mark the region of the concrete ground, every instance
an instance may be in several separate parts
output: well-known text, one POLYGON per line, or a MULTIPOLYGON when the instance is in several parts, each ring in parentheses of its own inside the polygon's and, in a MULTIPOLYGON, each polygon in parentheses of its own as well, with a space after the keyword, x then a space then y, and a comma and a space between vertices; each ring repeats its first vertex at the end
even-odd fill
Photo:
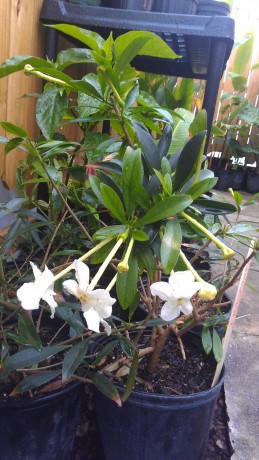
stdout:
MULTIPOLYGON (((245 289, 239 309, 226 359, 226 374, 225 383, 226 401, 229 418, 230 438, 234 451, 233 460, 259 460, 259 424, 259 264, 253 260, 249 273, 245 289)), ((254 205, 244 208, 241 215, 240 220, 252 222, 259 228, 259 200, 254 205)), ((228 192, 221 192, 215 191, 216 194, 220 194, 221 198, 231 202, 231 198, 228 192)), ((228 291, 233 301, 236 293, 237 285, 228 291)), ((245 192, 241 192, 245 201, 251 198, 251 195, 245 192)), ((246 255, 247 249, 237 246, 236 248, 246 255)), ((251 234, 259 239, 259 233, 253 231, 251 234)))

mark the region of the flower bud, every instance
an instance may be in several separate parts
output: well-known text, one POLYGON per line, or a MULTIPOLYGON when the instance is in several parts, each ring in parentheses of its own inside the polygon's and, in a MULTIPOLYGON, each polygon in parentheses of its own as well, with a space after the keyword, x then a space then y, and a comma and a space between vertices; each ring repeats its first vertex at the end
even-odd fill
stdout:
POLYGON ((217 291, 216 287, 213 285, 209 283, 204 282, 201 289, 198 291, 198 295, 200 299, 204 301, 208 301, 212 300, 216 297, 217 291))
POLYGON ((122 261, 117 265, 117 269, 119 273, 123 273, 128 271, 129 270, 129 266, 127 262, 123 261, 122 261))

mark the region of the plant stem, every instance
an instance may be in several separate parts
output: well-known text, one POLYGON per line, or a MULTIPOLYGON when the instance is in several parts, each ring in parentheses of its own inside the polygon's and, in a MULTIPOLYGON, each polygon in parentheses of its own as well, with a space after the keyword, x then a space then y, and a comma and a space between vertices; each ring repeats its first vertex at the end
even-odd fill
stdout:
POLYGON ((170 329, 168 326, 166 329, 162 328, 161 327, 160 332, 158 338, 157 338, 155 347, 149 363, 148 370, 149 373, 153 373, 156 369, 159 361, 160 356, 166 342, 167 342, 170 333, 170 329))

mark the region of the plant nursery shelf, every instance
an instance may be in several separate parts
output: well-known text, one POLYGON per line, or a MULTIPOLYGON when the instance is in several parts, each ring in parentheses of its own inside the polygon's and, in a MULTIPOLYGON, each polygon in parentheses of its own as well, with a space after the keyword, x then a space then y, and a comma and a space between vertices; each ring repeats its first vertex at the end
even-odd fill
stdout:
MULTIPOLYGON (((114 37, 131 30, 147 30, 157 34, 181 57, 174 60, 140 56, 133 61, 136 69, 148 72, 192 78, 207 80, 203 106, 207 110, 208 120, 208 129, 210 129, 216 101, 220 80, 233 45, 234 37, 234 20, 226 16, 209 16, 174 14, 120 9, 91 6, 68 2, 61 0, 44 0, 40 18, 44 24, 68 23, 97 32, 106 38, 112 30, 114 37)), ((46 34, 46 53, 50 59, 55 58, 58 46, 58 31, 48 27, 46 34)))

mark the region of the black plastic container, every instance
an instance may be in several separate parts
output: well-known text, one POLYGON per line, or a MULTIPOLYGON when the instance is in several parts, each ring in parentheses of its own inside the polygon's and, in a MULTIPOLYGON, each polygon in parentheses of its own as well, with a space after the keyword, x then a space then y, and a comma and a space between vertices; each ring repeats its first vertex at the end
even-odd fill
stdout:
POLYGON ((228 3, 216 1, 206 0, 200 0, 197 9, 196 13, 197 15, 210 16, 229 16, 230 12, 230 6, 228 3))
POLYGON ((215 186, 215 189, 222 191, 226 191, 230 188, 232 187, 233 180, 232 182, 233 171, 231 170, 220 170, 220 169, 214 171, 215 177, 218 177, 218 180, 215 186))
POLYGON ((101 6, 120 9, 133 10, 147 11, 151 11, 153 6, 153 0, 102 0, 101 5, 101 6))
MULTIPOLYGON (((218 383, 212 388, 192 395, 161 395, 134 391, 120 409, 113 401, 108 399, 99 392, 95 390, 95 403, 98 426, 102 448, 102 452, 97 460, 202 460, 206 451, 208 438, 216 401, 223 382, 223 374, 218 383)), ((201 342, 196 334, 191 334, 194 343, 201 342)), ((118 387, 119 393, 123 391, 118 387)))
POLYGON ((1 435, 0 446, 0 456, 1 460, 71 460, 77 425, 78 425, 84 386, 81 382, 73 382, 65 388, 33 398, 20 400, 13 398, 7 401, 0 401, 0 431, 1 435))
POLYGON ((198 5, 198 0, 154 0, 154 6, 153 10, 157 12, 165 12, 173 14, 196 14, 197 7, 198 5))
POLYGON ((247 175, 246 189, 248 193, 254 194, 259 192, 259 174, 258 174, 255 172, 248 172, 247 175))

